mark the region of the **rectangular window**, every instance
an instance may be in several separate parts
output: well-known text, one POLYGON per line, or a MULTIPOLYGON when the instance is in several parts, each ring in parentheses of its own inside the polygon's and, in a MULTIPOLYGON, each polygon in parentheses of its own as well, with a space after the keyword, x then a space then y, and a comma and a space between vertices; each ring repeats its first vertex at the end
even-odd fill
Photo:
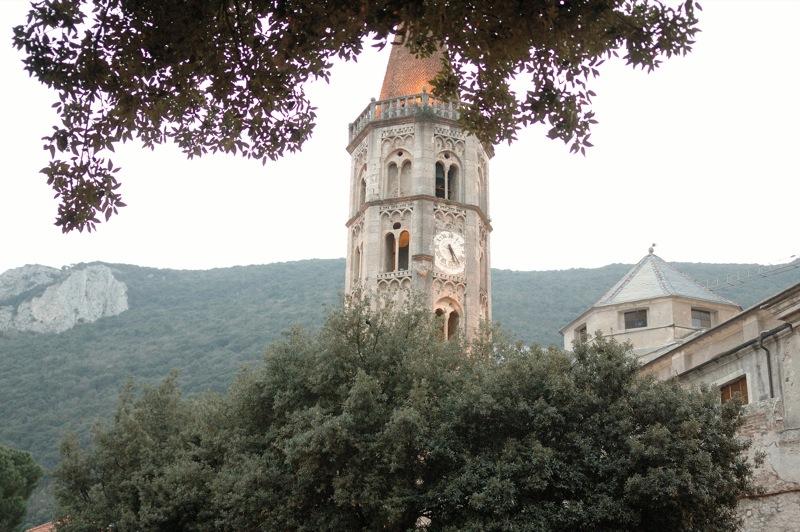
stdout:
POLYGON ((691 312, 692 316, 692 328, 711 328, 711 313, 712 312, 693 308, 691 312))
POLYGON ((747 390, 747 383, 746 376, 743 376, 720 387, 721 401, 724 403, 729 401, 738 396, 745 405, 749 402, 747 390))
POLYGON ((644 309, 626 312, 624 314, 625 329, 642 328, 647 326, 647 311, 648 310, 644 309))
POLYGON ((587 326, 584 324, 575 330, 575 341, 582 343, 588 341, 588 335, 587 326))

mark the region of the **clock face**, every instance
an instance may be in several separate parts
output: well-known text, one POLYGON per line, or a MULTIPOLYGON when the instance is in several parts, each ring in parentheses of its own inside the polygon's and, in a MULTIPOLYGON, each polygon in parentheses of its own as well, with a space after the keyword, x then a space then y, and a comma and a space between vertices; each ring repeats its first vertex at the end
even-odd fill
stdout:
POLYGON ((465 249, 463 236, 457 233, 450 231, 441 231, 435 235, 433 244, 434 246, 434 253, 435 265, 438 270, 444 273, 452 275, 457 275, 464 272, 465 264, 465 249))

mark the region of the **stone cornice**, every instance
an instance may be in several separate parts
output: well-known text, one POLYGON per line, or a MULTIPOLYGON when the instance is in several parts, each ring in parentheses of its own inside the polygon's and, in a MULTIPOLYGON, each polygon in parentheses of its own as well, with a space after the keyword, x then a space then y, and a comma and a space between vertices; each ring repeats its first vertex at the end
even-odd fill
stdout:
MULTIPOLYGON (((372 121, 363 128, 350 142, 346 147, 347 152, 352 155, 353 152, 370 131, 378 127, 388 127, 401 124, 413 123, 421 120, 442 123, 452 127, 462 128, 460 121, 437 116, 417 115, 402 116, 372 121)), ((494 155, 494 147, 481 142, 482 147, 490 160, 494 155)))
POLYGON ((491 221, 482 210, 479 206, 452 201, 430 195, 423 194, 419 195, 405 196, 403 197, 369 201, 364 203, 359 209, 357 213, 347 221, 345 225, 349 228, 363 215, 367 208, 374 206, 380 206, 403 202, 417 201, 419 200, 453 206, 476 212, 479 216, 486 227, 487 231, 492 232, 491 221))

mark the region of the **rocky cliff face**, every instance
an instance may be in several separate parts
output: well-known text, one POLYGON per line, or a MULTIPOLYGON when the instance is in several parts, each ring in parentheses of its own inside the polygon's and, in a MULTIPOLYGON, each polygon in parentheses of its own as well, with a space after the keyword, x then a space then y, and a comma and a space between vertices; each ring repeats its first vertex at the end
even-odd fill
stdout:
POLYGON ((0 275, 0 333, 15 331, 28 331, 42 333, 58 333, 69 329, 78 324, 93 322, 103 317, 118 315, 128 309, 127 286, 115 278, 111 269, 104 265, 95 264, 62 270, 35 265, 12 269, 0 275))

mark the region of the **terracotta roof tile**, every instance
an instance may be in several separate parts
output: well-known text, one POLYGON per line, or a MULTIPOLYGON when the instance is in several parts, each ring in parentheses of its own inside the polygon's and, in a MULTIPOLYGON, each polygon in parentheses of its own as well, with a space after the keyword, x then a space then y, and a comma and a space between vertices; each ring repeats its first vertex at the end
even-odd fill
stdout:
POLYGON ((388 63, 380 95, 380 100, 384 100, 407 95, 419 94, 424 90, 431 92, 430 80, 436 77, 442 66, 442 52, 438 51, 425 58, 415 57, 404 44, 393 44, 388 63))

